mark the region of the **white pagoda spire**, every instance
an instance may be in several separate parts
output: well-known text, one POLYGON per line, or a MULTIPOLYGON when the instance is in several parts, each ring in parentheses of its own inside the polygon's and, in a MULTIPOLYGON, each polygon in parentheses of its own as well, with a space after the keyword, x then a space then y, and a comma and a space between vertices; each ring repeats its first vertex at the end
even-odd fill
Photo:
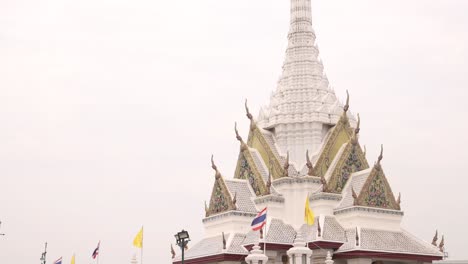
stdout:
POLYGON ((324 73, 322 61, 319 57, 318 47, 315 43, 316 37, 312 25, 311 0, 291 0, 290 29, 288 36, 288 45, 283 66, 283 71, 276 91, 272 94, 270 105, 262 110, 259 117, 259 124, 264 128, 274 131, 275 136, 282 153, 290 152, 290 159, 297 169, 301 169, 306 161, 304 157, 307 150, 312 154, 318 150, 328 129, 337 122, 342 112, 342 108, 335 95, 334 91, 330 89, 328 79, 324 73))

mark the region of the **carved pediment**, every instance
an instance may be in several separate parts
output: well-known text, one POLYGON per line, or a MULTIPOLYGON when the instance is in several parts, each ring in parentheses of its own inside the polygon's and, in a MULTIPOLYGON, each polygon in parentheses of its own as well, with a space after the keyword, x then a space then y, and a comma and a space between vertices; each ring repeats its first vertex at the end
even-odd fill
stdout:
POLYGON ((400 210, 400 206, 398 204, 396 200, 389 184, 383 171, 381 166, 376 164, 372 170, 357 199, 358 205, 362 206, 375 207, 387 209, 400 210))
POLYGON ((330 178, 328 182, 328 188, 329 192, 337 193, 341 193, 350 177, 352 173, 363 170, 369 168, 369 166, 364 154, 358 142, 353 142, 353 140, 350 140, 342 153, 338 162, 334 168, 330 178))
POLYGON ((257 196, 264 195, 268 193, 265 183, 257 167, 256 166, 252 156, 249 150, 241 150, 239 156, 236 169, 234 178, 239 179, 245 179, 247 180, 257 196))

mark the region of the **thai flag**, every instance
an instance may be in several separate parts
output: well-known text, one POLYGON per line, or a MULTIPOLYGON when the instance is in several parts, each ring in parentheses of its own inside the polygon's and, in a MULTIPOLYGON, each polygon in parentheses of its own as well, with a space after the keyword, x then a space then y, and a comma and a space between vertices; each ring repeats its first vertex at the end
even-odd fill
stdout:
POLYGON ((100 242, 99 240, 97 247, 93 252, 92 257, 93 259, 97 259, 95 258, 97 257, 99 253, 100 242))
POLYGON ((54 264, 62 264, 62 257, 61 257, 55 261, 54 264))
POLYGON ((267 208, 266 207, 261 211, 259 212, 257 216, 253 219, 251 226, 253 231, 257 231, 263 228, 263 227, 266 223, 267 212, 267 208))

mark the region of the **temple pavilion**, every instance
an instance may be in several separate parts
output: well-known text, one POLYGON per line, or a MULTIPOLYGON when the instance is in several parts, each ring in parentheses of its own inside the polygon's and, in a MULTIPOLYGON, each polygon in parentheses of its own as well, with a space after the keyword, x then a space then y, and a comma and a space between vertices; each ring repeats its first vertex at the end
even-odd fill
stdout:
MULTIPOLYGON (((425 242, 401 227, 403 213, 400 196, 392 191, 384 171, 383 146, 379 157, 366 157, 366 150, 359 144, 360 118, 350 112, 350 98, 348 94, 344 105, 338 100, 324 72, 312 25, 311 0, 291 0, 290 26, 287 48, 281 77, 268 105, 262 108, 256 119, 245 104, 246 122, 250 122, 249 136, 241 136, 235 128, 235 133, 240 146, 237 164, 233 178, 226 178, 212 158, 214 181, 210 202, 206 204, 204 217, 205 237, 200 241, 194 241, 185 252, 185 264, 205 263, 320 264, 327 263, 348 264, 430 263, 443 258, 444 240, 438 244, 437 234, 431 243, 425 242), (253 232, 250 226, 253 219, 264 207, 268 208, 265 232, 253 232), (313 225, 305 225, 304 220, 304 206, 307 198, 316 220, 313 225)), ((181 257, 174 255, 173 263, 181 263, 181 257)))

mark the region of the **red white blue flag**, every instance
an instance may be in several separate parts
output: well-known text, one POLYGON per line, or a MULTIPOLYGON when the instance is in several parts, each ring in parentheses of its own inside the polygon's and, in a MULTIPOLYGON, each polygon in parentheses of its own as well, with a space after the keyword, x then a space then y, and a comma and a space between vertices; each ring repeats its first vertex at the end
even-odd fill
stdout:
POLYGON ((62 257, 61 257, 55 261, 54 264, 62 264, 62 257))
POLYGON ((99 253, 100 241, 99 241, 96 249, 93 251, 92 256, 93 259, 97 259, 95 258, 97 257, 99 253))
POLYGON ((266 207, 262 210, 261 210, 253 220, 251 226, 253 231, 257 231, 263 228, 263 227, 266 223, 267 215, 267 209, 266 207))

